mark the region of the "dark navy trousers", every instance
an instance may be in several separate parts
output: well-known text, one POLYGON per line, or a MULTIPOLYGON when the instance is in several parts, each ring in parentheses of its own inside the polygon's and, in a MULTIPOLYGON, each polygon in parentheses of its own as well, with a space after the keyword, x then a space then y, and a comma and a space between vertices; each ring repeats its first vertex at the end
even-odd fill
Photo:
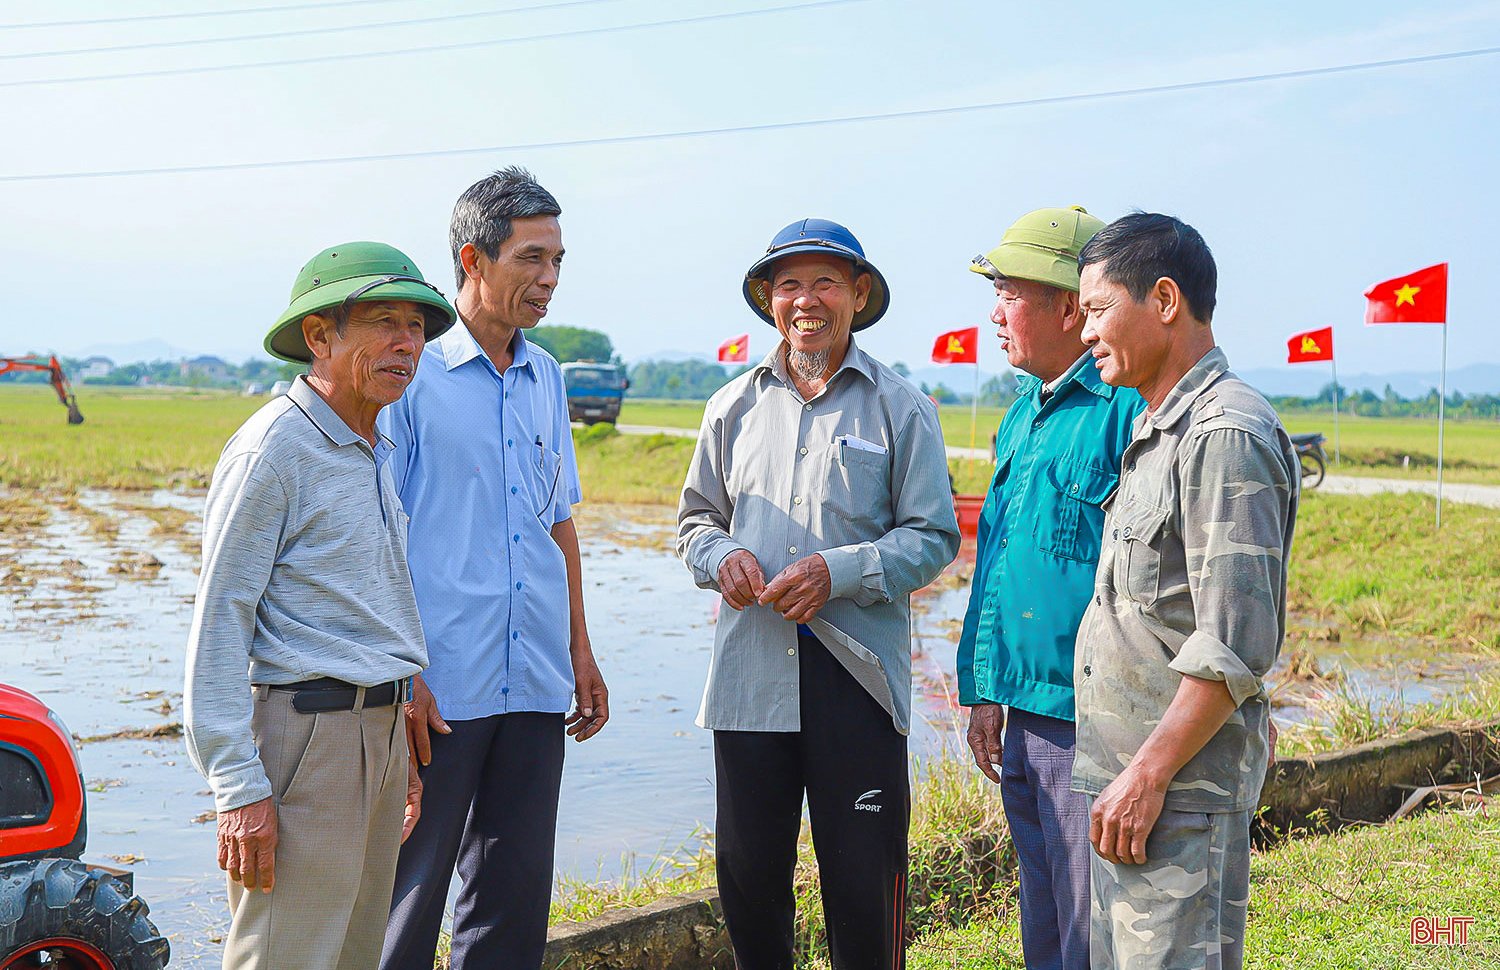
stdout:
POLYGON ((451 878, 456 866, 462 885, 455 905, 451 965, 456 970, 537 970, 543 959, 553 875, 555 836, 565 739, 563 714, 522 712, 449 723, 451 735, 432 733, 432 762, 419 771, 424 787, 421 818, 399 854, 391 912, 380 965, 381 970, 431 970, 451 878))
POLYGON ((1028 970, 1089 970, 1090 873, 1092 849, 1089 839, 1089 809, 1087 797, 1071 789, 1075 742, 1075 723, 1011 708, 1007 712, 1001 768, 1001 795, 1019 864, 1021 925, 1023 952, 1028 970))

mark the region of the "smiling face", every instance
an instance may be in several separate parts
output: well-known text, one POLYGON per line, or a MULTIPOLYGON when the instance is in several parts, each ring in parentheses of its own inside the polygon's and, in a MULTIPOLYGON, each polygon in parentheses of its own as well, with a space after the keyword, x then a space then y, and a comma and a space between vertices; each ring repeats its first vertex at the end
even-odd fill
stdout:
POLYGON ((528 329, 537 325, 544 317, 558 281, 564 252, 559 221, 556 216, 530 216, 511 219, 512 233, 501 244, 497 255, 493 260, 472 244, 463 245, 459 256, 467 277, 460 297, 466 320, 481 327, 497 325, 517 329, 528 329))
POLYGON ((771 313, 778 330, 793 350, 809 355, 827 352, 837 361, 847 346, 854 316, 865 307, 873 280, 869 273, 856 274, 849 260, 815 253, 798 253, 786 257, 774 263, 771 276, 771 313))
POLYGON ((1136 302, 1124 285, 1107 278, 1102 264, 1096 263, 1084 267, 1080 279, 1080 305, 1087 315, 1081 337, 1090 350, 1102 379, 1110 385, 1137 388, 1153 381, 1162 370, 1170 349, 1172 314, 1154 292, 1148 293, 1145 300, 1136 302))
POLYGON ((339 397, 363 409, 383 407, 399 399, 413 378, 424 344, 426 320, 422 307, 411 301, 371 301, 356 303, 351 309, 342 336, 338 333, 331 316, 311 315, 304 320, 303 333, 314 356, 313 371, 331 386, 339 397))

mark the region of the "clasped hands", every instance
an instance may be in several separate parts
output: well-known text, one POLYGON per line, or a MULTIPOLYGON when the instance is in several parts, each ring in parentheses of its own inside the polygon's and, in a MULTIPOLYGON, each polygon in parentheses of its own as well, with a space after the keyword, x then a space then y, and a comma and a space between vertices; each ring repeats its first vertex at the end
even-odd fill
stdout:
POLYGON ((747 550, 739 549, 727 556, 719 568, 718 583, 725 602, 734 610, 742 610, 751 605, 770 606, 788 620, 799 624, 812 620, 826 603, 831 593, 831 578, 825 561, 820 554, 811 554, 790 564, 767 583, 762 570, 754 555, 747 550))

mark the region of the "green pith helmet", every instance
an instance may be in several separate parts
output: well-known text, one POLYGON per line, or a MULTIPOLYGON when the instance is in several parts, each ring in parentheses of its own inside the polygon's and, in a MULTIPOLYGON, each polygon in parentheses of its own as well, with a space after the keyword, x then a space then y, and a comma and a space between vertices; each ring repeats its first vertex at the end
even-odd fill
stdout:
POLYGON ((1106 224, 1077 205, 1066 208, 1046 208, 1033 211, 1021 217, 1007 229, 999 246, 988 253, 971 260, 970 270, 990 278, 1009 277, 1035 281, 1077 293, 1079 289, 1078 255, 1082 248, 1106 224))
POLYGON ((414 262, 400 251, 384 243, 365 241, 341 244, 318 253, 301 269, 292 288, 289 305, 272 327, 263 345, 271 355, 293 362, 310 363, 313 358, 301 331, 302 320, 309 314, 341 307, 346 310, 355 303, 371 301, 408 301, 420 304, 426 317, 425 338, 430 341, 448 330, 456 319, 456 312, 438 289, 425 281, 414 262))

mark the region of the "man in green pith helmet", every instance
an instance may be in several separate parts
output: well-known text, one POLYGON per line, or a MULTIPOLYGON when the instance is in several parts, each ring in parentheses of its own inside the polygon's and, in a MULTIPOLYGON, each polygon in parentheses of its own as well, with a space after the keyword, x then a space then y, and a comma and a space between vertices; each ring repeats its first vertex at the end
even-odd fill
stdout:
POLYGON ((996 300, 991 314, 1010 365, 1023 371, 1018 398, 1006 413, 997 437, 997 466, 981 517, 976 565, 958 653, 960 703, 971 708, 967 740, 978 768, 999 786, 1018 858, 1022 942, 1027 966, 1036 970, 1089 970, 1090 854, 1087 799, 1071 789, 1075 742, 1073 678, 1075 636, 1093 590, 1104 513, 1101 504, 1118 482, 1120 460, 1144 401, 1134 390, 1110 387, 1099 378, 1081 338, 1084 321, 1079 305, 1078 252, 1105 223, 1077 207, 1040 209, 1023 215, 1007 229, 999 246, 972 261, 970 269, 992 281, 996 300))
POLYGON ((418 820, 421 789, 408 756, 402 705, 428 659, 406 560, 407 523, 386 464, 393 446, 375 430, 379 410, 400 398, 412 379, 424 344, 452 327, 456 312, 404 254, 384 243, 354 242, 320 252, 298 273, 289 304, 264 341, 270 354, 312 366, 285 395, 265 405, 230 438, 214 471, 205 509, 202 565, 187 653, 184 717, 188 752, 213 791, 218 817, 218 862, 227 872, 232 921, 224 952, 225 968, 321 967, 354 970, 378 963, 400 844, 418 820))

